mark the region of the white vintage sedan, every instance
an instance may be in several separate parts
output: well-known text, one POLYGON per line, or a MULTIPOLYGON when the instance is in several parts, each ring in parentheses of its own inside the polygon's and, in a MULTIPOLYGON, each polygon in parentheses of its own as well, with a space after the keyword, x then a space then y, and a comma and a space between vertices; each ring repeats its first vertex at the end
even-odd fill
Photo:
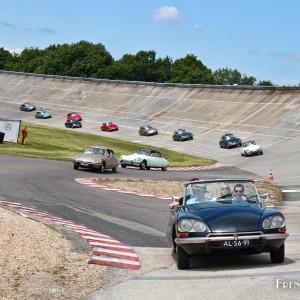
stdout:
POLYGON ((243 156, 260 155, 264 154, 263 153, 263 151, 262 147, 253 140, 249 141, 246 141, 242 143, 242 147, 240 149, 242 157, 243 156))
POLYGON ((162 155, 158 150, 156 150, 145 148, 139 148, 129 155, 121 155, 120 159, 120 163, 122 168, 126 168, 126 166, 131 166, 138 167, 142 170, 148 170, 151 168, 161 168, 162 171, 166 171, 169 164, 168 162, 162 155))

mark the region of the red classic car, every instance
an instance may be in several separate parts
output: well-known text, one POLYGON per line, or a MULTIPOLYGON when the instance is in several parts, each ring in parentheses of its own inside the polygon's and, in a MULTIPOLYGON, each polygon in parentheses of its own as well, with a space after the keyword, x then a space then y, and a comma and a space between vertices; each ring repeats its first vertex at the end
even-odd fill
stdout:
POLYGON ((80 114, 76 112, 70 112, 72 113, 68 113, 67 116, 67 120, 73 120, 82 121, 82 118, 80 114))
POLYGON ((118 129, 118 125, 114 124, 114 123, 110 121, 108 122, 102 123, 101 128, 100 126, 101 131, 117 131, 118 129))

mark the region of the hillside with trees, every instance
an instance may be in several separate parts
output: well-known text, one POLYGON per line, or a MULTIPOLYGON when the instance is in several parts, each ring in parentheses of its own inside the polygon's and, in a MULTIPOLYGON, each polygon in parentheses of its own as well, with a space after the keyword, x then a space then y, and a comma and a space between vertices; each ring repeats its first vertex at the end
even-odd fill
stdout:
POLYGON ((40 74, 66 76, 89 78, 151 82, 168 83, 203 84, 226 85, 240 85, 273 86, 272 82, 268 80, 264 80, 257 83, 255 76, 247 76, 236 69, 222 68, 213 71, 202 63, 195 55, 189 54, 182 58, 174 60, 167 56, 163 58, 156 57, 156 51, 144 51, 142 50, 135 54, 124 54, 119 60, 115 60, 112 56, 101 43, 95 44, 85 41, 81 41, 77 43, 57 45, 51 45, 43 50, 36 48, 25 48, 20 54, 12 53, 0 47, 0 70, 40 74))

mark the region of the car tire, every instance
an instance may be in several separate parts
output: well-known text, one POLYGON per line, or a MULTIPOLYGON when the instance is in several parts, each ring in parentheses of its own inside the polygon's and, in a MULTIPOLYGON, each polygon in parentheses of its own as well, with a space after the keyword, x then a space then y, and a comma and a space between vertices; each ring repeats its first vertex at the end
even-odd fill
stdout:
POLYGON ((122 169, 123 168, 126 168, 127 165, 123 164, 121 164, 122 169))
POLYGON ((263 151, 261 151, 260 154, 263 155, 263 151))
POLYGON ((141 162, 143 163, 140 164, 140 168, 141 170, 145 170, 147 167, 147 163, 145 160, 141 162))
POLYGON ((167 167, 162 167, 161 169, 162 171, 166 171, 167 169, 167 167))
POLYGON ((101 175, 104 171, 104 165, 102 164, 98 170, 98 171, 101 175))
POLYGON ((115 174, 117 172, 117 168, 112 168, 112 170, 115 174))
POLYGON ((179 141, 182 142, 182 138, 180 136, 179 141))
POLYGON ((226 147, 228 150, 230 148, 228 144, 227 143, 226 147))
POLYGON ((184 249, 179 246, 178 245, 176 250, 177 254, 177 268, 180 270, 189 269, 190 266, 189 261, 189 256, 184 249))
POLYGON ((74 164, 74 169, 77 170, 79 169, 79 166, 76 164, 74 164))
POLYGON ((273 263, 283 263, 285 254, 285 247, 284 242, 277 250, 270 252, 270 256, 272 264, 273 263))
POLYGON ((149 168, 147 165, 146 170, 150 170, 150 166, 149 168))

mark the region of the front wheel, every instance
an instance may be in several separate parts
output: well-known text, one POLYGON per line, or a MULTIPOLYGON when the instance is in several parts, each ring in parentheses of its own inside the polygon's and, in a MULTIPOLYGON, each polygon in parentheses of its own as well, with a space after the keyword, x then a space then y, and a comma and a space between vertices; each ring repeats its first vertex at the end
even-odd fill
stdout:
POLYGON ((177 268, 180 270, 188 269, 190 265, 189 264, 189 256, 184 249, 179 246, 177 246, 177 268))
POLYGON ((145 160, 141 162, 143 163, 140 164, 140 168, 141 170, 145 170, 147 167, 147 163, 145 160))
POLYGON ((126 168, 127 165, 125 164, 121 164, 122 169, 123 168, 126 168))
POLYGON ((79 166, 76 164, 74 164, 74 169, 77 170, 79 169, 79 166))
POLYGON ((117 168, 112 168, 112 170, 115 174, 117 172, 117 168))
POLYGON ((283 263, 285 254, 285 249, 284 242, 277 250, 270 252, 270 256, 272 264, 273 263, 283 263))
POLYGON ((99 169, 98 171, 101 175, 104 171, 104 165, 102 164, 99 169))

